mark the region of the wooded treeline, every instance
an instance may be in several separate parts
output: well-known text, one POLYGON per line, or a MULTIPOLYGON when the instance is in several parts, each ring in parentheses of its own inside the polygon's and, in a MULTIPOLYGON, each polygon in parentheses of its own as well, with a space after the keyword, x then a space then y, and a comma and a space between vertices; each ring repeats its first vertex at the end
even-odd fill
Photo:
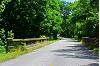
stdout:
MULTIPOLYGON (((62 34, 63 36, 70 37, 75 37, 79 39, 81 39, 83 37, 97 37, 98 39, 99 35, 99 16, 98 18, 99 12, 99 4, 98 0, 94 1, 95 0, 83 0, 85 1, 81 0, 79 0, 73 3, 65 3, 65 6, 63 8, 63 13, 64 11, 63 15, 65 16, 63 16, 64 22, 63 20, 62 26, 64 29, 63 33, 62 34)), ((64 2, 63 3, 64 5, 64 2)))
POLYGON ((23 38, 36 37, 40 37, 40 35, 46 35, 48 36, 52 34, 54 35, 56 32, 56 35, 59 31, 58 30, 60 27, 61 21, 62 23, 61 19, 60 6, 61 2, 58 0, 32 0, 28 1, 30 0, 10 0, 12 1, 8 2, 9 3, 5 5, 5 8, 1 15, 2 17, 2 24, 1 24, 3 28, 4 28, 8 31, 12 30, 14 34, 14 37, 17 38, 23 38))
POLYGON ((79 0, 72 3, 62 1, 58 0, 1 0, 0 3, 0 38, 0 47, 6 46, 6 38, 10 37, 19 38, 33 38, 33 37, 37 38, 43 35, 47 36, 48 37, 53 37, 53 39, 57 39, 57 34, 60 34, 60 36, 65 37, 69 37, 73 38, 80 39, 83 37, 89 37, 98 39, 99 37, 99 16, 98 18, 99 10, 99 0, 79 0))

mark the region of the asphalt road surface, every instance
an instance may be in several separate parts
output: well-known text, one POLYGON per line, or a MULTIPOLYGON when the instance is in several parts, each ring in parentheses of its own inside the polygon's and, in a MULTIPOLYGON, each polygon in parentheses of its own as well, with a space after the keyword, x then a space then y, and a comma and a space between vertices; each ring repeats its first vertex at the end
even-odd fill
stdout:
POLYGON ((57 42, 44 47, 39 49, 34 52, 20 56, 15 59, 12 59, 3 63, 0 64, 0 66, 99 66, 98 56, 97 56, 90 51, 88 49, 81 45, 81 43, 76 41, 77 40, 67 39, 69 38, 62 40, 61 40, 57 42))

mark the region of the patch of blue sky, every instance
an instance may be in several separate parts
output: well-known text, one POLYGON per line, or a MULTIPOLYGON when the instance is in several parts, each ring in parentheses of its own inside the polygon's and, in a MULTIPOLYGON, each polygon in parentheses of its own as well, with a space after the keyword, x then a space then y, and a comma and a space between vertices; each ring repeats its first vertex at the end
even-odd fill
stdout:
POLYGON ((76 0, 61 0, 63 1, 70 2, 74 2, 76 0))

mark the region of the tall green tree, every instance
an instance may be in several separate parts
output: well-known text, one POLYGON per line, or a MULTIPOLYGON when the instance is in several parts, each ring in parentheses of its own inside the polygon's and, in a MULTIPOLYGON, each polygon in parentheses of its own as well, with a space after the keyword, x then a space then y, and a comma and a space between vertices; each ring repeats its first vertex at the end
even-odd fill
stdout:
MULTIPOLYGON (((98 35, 99 31, 97 30, 99 29, 98 25, 99 27, 98 14, 99 10, 98 12, 99 9, 98 8, 99 3, 98 5, 98 1, 88 0, 80 0, 76 1, 74 3, 70 3, 69 5, 66 5, 67 7, 68 8, 72 11, 69 11, 72 13, 67 16, 70 16, 65 18, 67 19, 63 19, 68 21, 65 21, 65 22, 67 26, 65 26, 66 28, 66 30, 64 30, 64 33, 68 35, 67 37, 70 36, 70 37, 74 35, 74 37, 78 38, 79 39, 80 39, 85 36, 90 37, 98 37, 99 33, 98 35), (68 32, 67 30, 68 28, 68 32)), ((64 9, 67 11, 69 9, 64 9)))
POLYGON ((66 37, 73 37, 73 23, 75 22, 71 22, 71 20, 72 16, 70 16, 72 11, 72 10, 69 6, 71 3, 63 1, 62 0, 62 4, 61 8, 63 21, 61 26, 62 28, 61 36, 66 37))
POLYGON ((40 0, 42 1, 38 0, 13 0, 7 4, 5 9, 3 13, 2 12, 3 20, 3 25, 7 25, 4 27, 8 29, 6 30, 13 30, 15 37, 16 38, 20 38, 35 37, 39 37, 40 33, 39 30, 40 32, 40 24, 44 19, 45 14, 44 16, 45 11, 46 1, 47 0, 40 0))
POLYGON ((46 17, 44 21, 44 22, 41 23, 43 33, 47 35, 48 36, 53 36, 54 39, 57 39, 57 34, 59 34, 61 30, 61 22, 62 24, 61 11, 60 7, 61 3, 60 0, 49 0, 47 1, 46 10, 46 17))
POLYGON ((7 43, 8 31, 5 30, 7 29, 4 29, 4 26, 6 25, 2 25, 2 20, 3 20, 2 16, 1 16, 4 11, 6 6, 11 0, 0 0, 0 53, 5 53, 6 50, 6 53, 8 49, 7 48, 7 43))

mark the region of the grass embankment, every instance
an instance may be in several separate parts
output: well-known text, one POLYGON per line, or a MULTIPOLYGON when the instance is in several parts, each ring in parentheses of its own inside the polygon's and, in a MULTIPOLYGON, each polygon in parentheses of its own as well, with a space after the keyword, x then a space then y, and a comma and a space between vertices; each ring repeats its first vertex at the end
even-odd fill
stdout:
POLYGON ((60 40, 49 40, 49 41, 35 44, 35 45, 31 47, 27 47, 26 45, 26 47, 22 47, 18 49, 17 49, 14 51, 9 52, 6 54, 0 54, 0 62, 3 62, 8 60, 11 59, 15 58, 21 55, 26 54, 40 48, 53 43, 58 41, 60 40))

